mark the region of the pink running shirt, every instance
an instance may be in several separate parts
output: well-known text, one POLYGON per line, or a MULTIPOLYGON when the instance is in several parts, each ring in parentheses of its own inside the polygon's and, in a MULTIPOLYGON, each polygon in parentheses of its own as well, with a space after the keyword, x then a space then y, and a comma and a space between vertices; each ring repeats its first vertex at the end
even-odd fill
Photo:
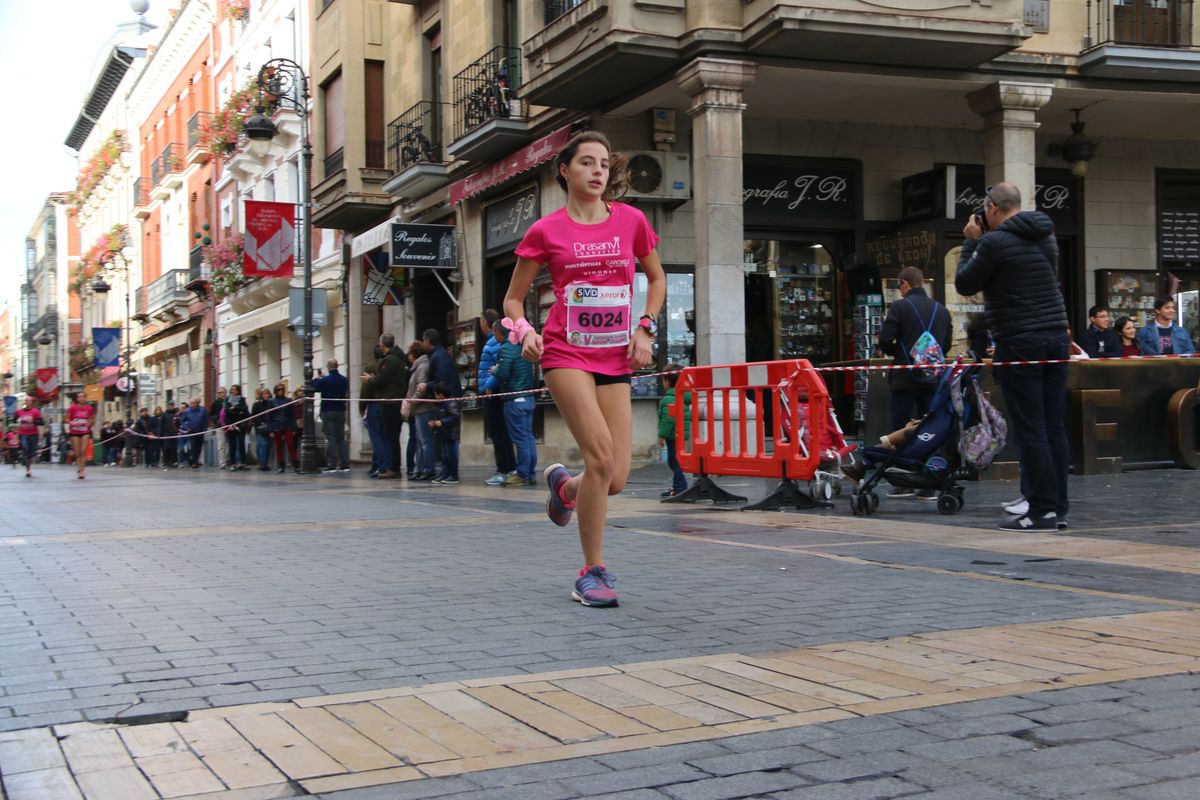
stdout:
POLYGON ((85 435, 91 432, 91 420, 95 410, 91 406, 84 404, 72 404, 67 411, 67 415, 69 422, 69 431, 71 435, 85 435))
POLYGON ((33 435, 37 435, 39 422, 42 421, 43 417, 39 409, 21 407, 16 413, 18 434, 24 436, 33 435))
POLYGON ((553 282, 555 301, 542 332, 544 345, 542 369, 573 368, 611 376, 629 375, 628 346, 637 317, 632 313, 633 285, 637 261, 654 251, 659 239, 640 210, 614 201, 608 220, 590 225, 571 220, 565 207, 534 222, 515 251, 516 255, 547 265, 553 282))

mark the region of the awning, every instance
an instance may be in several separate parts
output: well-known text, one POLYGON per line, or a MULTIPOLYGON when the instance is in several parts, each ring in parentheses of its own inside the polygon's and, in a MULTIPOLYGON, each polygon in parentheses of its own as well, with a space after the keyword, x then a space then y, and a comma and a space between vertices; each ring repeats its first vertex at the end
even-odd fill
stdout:
POLYGON ((263 328, 274 326, 287 322, 289 300, 286 298, 272 302, 267 305, 241 315, 220 325, 220 336, 222 342, 227 342, 263 328))
POLYGON ((498 161, 483 170, 454 183, 450 187, 450 204, 456 204, 507 181, 519 174, 531 170, 552 159, 558 154, 571 138, 572 125, 563 127, 498 161))
POLYGON ((146 358, 158 353, 168 351, 186 344, 191 333, 196 329, 197 325, 190 325, 185 329, 163 337, 140 348, 138 353, 141 358, 146 358))
POLYGON ((104 387, 115 386, 120 376, 121 367, 106 367, 101 369, 100 385, 104 387))

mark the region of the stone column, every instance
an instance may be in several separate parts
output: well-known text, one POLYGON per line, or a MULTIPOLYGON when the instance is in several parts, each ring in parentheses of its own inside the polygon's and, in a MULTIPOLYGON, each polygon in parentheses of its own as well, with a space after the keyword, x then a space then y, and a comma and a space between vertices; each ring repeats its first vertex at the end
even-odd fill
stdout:
POLYGON ((1012 183, 1021 191, 1023 210, 1034 210, 1035 204, 1036 132, 1040 125, 1036 120, 1036 114, 1049 100, 1052 94, 1052 87, 1046 84, 1008 81, 1000 81, 967 95, 969 108, 984 119, 983 137, 986 185, 992 185, 1004 181, 1012 183))
POLYGON ((698 364, 737 364, 745 360, 745 324, 744 313, 742 173, 744 89, 754 80, 756 66, 749 62, 705 57, 696 59, 680 71, 676 80, 692 99, 689 111, 693 124, 693 201, 695 208, 695 316, 698 364))

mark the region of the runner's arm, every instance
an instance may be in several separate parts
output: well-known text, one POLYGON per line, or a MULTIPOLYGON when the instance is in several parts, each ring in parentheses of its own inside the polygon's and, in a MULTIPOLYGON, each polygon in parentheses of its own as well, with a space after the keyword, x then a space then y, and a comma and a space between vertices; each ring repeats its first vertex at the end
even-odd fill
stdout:
MULTIPOLYGON (((535 261, 524 257, 519 257, 503 303, 503 308, 508 319, 517 320, 525 317, 524 301, 541 266, 535 261)), ((543 347, 541 335, 534 331, 528 331, 521 343, 524 357, 532 362, 540 361, 543 347)))

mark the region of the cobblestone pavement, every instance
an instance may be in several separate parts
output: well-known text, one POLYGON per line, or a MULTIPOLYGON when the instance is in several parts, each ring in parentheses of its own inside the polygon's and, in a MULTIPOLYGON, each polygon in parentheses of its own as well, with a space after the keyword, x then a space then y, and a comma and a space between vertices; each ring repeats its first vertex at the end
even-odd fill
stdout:
MULTIPOLYGON (((639 469, 625 495, 614 501, 608 561, 620 577, 621 609, 583 609, 567 599, 578 557, 576 537, 545 520, 541 489, 488 489, 477 474, 455 488, 330 477, 96 469, 81 483, 56 467, 43 468, 31 482, 0 468, 0 732, 0 771, 10 799, 75 797, 33 753, 80 722, 123 723, 122 731, 203 716, 202 710, 404 687, 731 654, 762 654, 835 644, 978 630, 983 637, 1001 626, 1113 616, 1139 620, 1200 607, 1200 527, 1190 498, 1198 485, 1194 472, 1162 471, 1073 479, 1072 531, 1050 536, 1007 535, 990 529, 1014 486, 1000 482, 971 485, 965 512, 946 518, 919 500, 886 500, 875 518, 850 518, 844 503, 821 513, 763 514, 657 504, 663 469, 639 469)), ((1156 678, 1127 673, 1131 666, 1117 657, 1093 686, 1010 684, 992 699, 946 698, 925 707, 807 722, 776 731, 725 736, 710 719, 703 740, 521 765, 436 777, 436 769, 373 788, 334 791, 329 797, 715 798, 754 797, 1199 797, 1200 793, 1200 647, 1168 636, 1156 646, 1184 659, 1156 678)), ((284 797, 319 793, 292 779, 239 788, 183 770, 183 752, 151 753, 173 783, 136 766, 107 777, 138 775, 148 794, 93 779, 78 782, 86 798, 147 796, 284 797)), ((754 500, 766 492, 766 484, 730 481, 754 500)))

